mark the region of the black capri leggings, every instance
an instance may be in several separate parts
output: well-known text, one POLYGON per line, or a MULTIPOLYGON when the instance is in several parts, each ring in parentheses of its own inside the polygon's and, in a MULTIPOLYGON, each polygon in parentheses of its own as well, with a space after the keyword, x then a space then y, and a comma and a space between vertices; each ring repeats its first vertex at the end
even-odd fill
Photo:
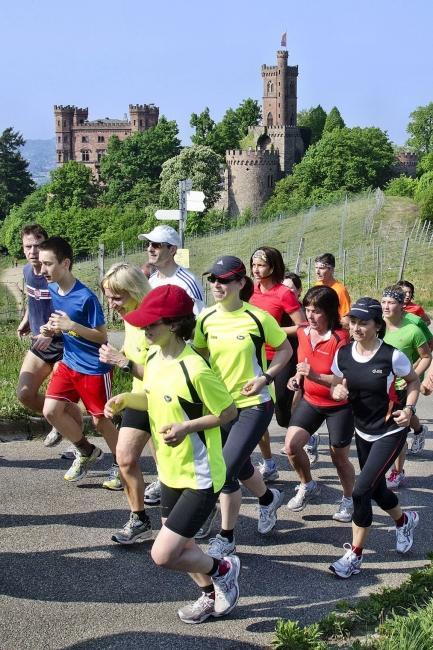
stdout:
POLYGON ((399 504, 398 498, 391 490, 387 488, 385 474, 399 454, 405 444, 409 428, 405 429, 381 438, 373 442, 366 441, 357 434, 355 436, 358 457, 361 471, 356 480, 352 496, 354 505, 353 522, 360 527, 369 527, 372 523, 372 498, 383 511, 389 511, 399 504))
POLYGON ((238 409, 238 415, 234 420, 221 428, 223 448, 223 454, 227 470, 226 482, 222 489, 222 493, 234 493, 240 488, 238 479, 242 481, 251 478, 254 473, 254 468, 250 456, 265 432, 272 418, 273 412, 273 402, 270 400, 265 403, 254 406, 238 409))
POLYGON ((289 390, 287 387, 288 380, 296 374, 297 357, 295 352, 289 361, 280 372, 276 376, 274 381, 276 401, 275 402, 275 415, 278 425, 286 429, 289 425, 291 414, 291 409, 294 396, 294 391, 289 390))

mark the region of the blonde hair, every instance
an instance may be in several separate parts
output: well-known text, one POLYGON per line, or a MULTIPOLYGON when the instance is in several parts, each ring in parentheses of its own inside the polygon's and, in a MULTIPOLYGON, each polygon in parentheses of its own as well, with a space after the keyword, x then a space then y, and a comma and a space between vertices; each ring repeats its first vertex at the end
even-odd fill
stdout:
POLYGON ((102 290, 108 289, 116 293, 124 291, 128 293, 136 302, 138 307, 144 297, 151 289, 148 281, 141 269, 127 262, 122 262, 113 264, 105 274, 101 282, 101 286, 102 290))

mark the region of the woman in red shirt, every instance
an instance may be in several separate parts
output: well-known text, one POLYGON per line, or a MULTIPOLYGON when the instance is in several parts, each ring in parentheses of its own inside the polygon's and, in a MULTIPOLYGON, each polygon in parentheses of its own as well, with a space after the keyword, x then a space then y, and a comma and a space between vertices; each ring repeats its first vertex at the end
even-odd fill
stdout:
MULTIPOLYGON (((301 306, 293 291, 283 284, 285 271, 284 262, 280 251, 272 247, 264 246, 255 251, 250 259, 250 267, 255 282, 254 291, 248 302, 271 314, 286 333, 295 351, 297 345, 296 332, 299 325, 305 321, 305 316, 301 306)), ((287 389, 288 379, 295 373, 296 355, 293 355, 290 361, 280 373, 275 377, 275 414, 278 424, 285 429, 289 423, 293 392, 287 389)), ((267 430, 259 444, 263 458, 263 462, 259 464, 259 470, 266 482, 278 479, 278 471, 271 452, 269 431, 267 430)), ((275 350, 266 344, 266 357, 269 365, 275 354, 275 350)))
POLYGON ((298 343, 298 362, 296 375, 290 378, 288 386, 293 390, 298 390, 303 378, 303 396, 292 414, 285 441, 286 451, 291 464, 300 478, 300 484, 296 489, 296 495, 288 502, 288 508, 293 511, 303 510, 309 501, 321 493, 317 482, 312 479, 309 460, 304 448, 312 434, 326 421, 329 435, 329 442, 331 458, 336 469, 343 489, 343 496, 338 510, 333 516, 334 520, 346 522, 351 521, 353 510, 352 494, 355 477, 354 467, 349 459, 350 444, 354 433, 354 423, 352 410, 347 401, 343 404, 332 399, 330 395, 332 376, 331 368, 333 359, 337 350, 349 342, 348 332, 341 325, 338 311, 339 305, 338 296, 334 290, 325 286, 314 286, 306 294, 303 301, 308 324, 297 329, 298 343))

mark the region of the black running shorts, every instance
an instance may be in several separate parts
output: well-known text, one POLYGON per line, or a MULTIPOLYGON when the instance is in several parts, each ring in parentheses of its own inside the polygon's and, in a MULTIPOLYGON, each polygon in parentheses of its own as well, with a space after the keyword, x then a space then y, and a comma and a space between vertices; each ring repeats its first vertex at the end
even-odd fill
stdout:
POLYGON ((59 361, 61 361, 63 357, 63 337, 54 337, 48 348, 42 351, 35 349, 34 344, 31 345, 30 351, 39 358, 46 363, 53 366, 59 361))
POLYGON ((289 426, 294 426, 299 427, 305 430, 311 435, 316 432, 325 420, 328 429, 330 446, 340 448, 348 446, 351 442, 354 432, 354 420, 352 410, 350 405, 344 405, 333 407, 321 407, 313 405, 303 398, 302 398, 292 414, 289 426))
POLYGON ((217 501, 219 496, 219 492, 215 493, 212 488, 204 489, 200 490, 196 489, 186 488, 181 489, 173 488, 161 483, 161 517, 166 518, 165 525, 168 529, 182 536, 190 539, 194 538, 196 534, 209 516, 217 501))
POLYGON ((127 428, 132 428, 149 433, 150 433, 150 425, 148 413, 147 411, 141 411, 129 408, 125 408, 123 412, 122 417, 120 428, 129 427, 127 428))

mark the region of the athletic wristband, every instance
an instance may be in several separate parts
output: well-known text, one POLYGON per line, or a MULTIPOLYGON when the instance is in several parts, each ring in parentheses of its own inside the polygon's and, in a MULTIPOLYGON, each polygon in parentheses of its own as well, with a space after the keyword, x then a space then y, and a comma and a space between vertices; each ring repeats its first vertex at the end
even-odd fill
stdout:
POLYGON ((128 360, 128 363, 120 368, 124 373, 130 373, 132 372, 133 362, 132 360, 128 360))
POLYGON ((415 406, 410 404, 406 404, 403 408, 402 410, 409 409, 410 409, 413 415, 417 414, 416 413, 416 408, 415 406))
POLYGON ((263 374, 262 372, 262 376, 266 378, 265 379, 266 385, 270 385, 274 380, 274 377, 273 377, 267 373, 264 372, 263 374))

